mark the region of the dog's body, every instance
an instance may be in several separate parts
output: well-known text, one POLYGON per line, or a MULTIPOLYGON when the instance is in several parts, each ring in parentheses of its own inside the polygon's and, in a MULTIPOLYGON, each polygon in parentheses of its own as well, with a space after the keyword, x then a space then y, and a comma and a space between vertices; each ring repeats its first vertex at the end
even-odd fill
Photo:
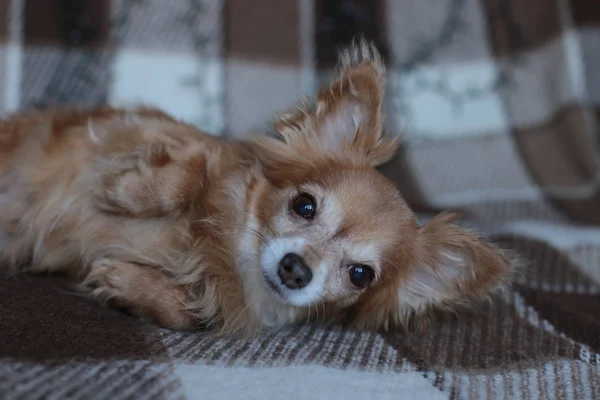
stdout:
POLYGON ((449 307, 485 296, 507 281, 513 266, 501 251, 452 224, 453 219, 444 214, 421 228, 393 185, 373 168, 391 158, 399 142, 384 136, 382 125, 383 68, 375 51, 363 42, 341 56, 341 77, 318 95, 312 107, 304 105, 278 118, 274 126, 281 139, 263 137, 247 142, 215 138, 153 110, 49 111, 13 117, 0 123, 0 258, 15 268, 41 272, 65 272, 80 280, 91 294, 171 328, 184 329, 202 325, 225 333, 315 320, 348 322, 359 328, 390 328, 434 307, 449 307))
POLYGON ((193 317, 227 327, 238 324, 243 327, 252 323, 245 317, 255 310, 245 309, 244 292, 237 272, 231 268, 237 264, 235 245, 247 239, 245 208, 260 187, 261 176, 255 158, 246 145, 222 141, 153 110, 124 111, 104 109, 90 112, 63 111, 45 112, 11 118, 0 126, 1 153, 0 203, 2 207, 0 223, 5 233, 0 254, 14 266, 23 265, 35 272, 63 272, 80 279, 97 295, 139 314, 157 319, 160 324, 175 328, 186 328, 194 325, 193 317), (135 218, 128 218, 113 212, 109 197, 101 197, 99 190, 109 190, 109 177, 139 166, 143 159, 153 164, 146 171, 152 173, 158 188, 177 196, 183 191, 182 199, 159 198, 161 194, 144 191, 144 195, 156 195, 156 201, 166 209, 150 209, 135 218), (175 162, 164 157, 177 157, 178 162, 189 159, 190 169, 170 165, 175 162), (238 313, 238 321, 216 320, 238 313), (192 289, 201 296, 195 298, 188 289, 192 289), (220 307, 227 307, 227 312, 221 313, 220 307))

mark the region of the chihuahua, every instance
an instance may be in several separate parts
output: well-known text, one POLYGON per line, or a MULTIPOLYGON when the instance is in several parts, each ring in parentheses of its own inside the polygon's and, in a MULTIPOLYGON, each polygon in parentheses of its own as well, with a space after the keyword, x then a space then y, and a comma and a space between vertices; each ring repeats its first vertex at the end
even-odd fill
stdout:
POLYGON ((402 328, 410 321, 423 319, 433 310, 469 305, 506 287, 515 265, 507 253, 455 224, 457 216, 444 213, 421 226, 395 186, 375 169, 393 157, 401 139, 387 136, 383 124, 384 64, 373 45, 361 39, 340 53, 337 78, 312 99, 274 117, 274 135, 261 135, 245 141, 210 136, 155 109, 49 110, 17 114, 0 122, 0 260, 12 271, 63 273, 75 280, 90 296, 171 329, 203 328, 226 334, 312 321, 347 324, 355 328, 372 330, 402 328))

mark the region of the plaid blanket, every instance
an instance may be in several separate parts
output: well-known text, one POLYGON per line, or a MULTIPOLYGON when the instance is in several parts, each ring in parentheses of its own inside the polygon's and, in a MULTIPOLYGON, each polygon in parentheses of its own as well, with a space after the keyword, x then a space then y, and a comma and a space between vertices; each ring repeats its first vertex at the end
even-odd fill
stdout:
POLYGON ((383 169, 424 219, 444 208, 464 213, 466 222, 519 252, 530 263, 527 272, 519 278, 508 298, 478 311, 442 316, 424 333, 361 333, 338 327, 307 326, 270 333, 247 340, 162 330, 65 293, 61 278, 33 277, 0 280, 0 397, 7 399, 91 399, 296 398, 459 399, 508 398, 531 399, 600 399, 600 220, 599 159, 600 76, 600 2, 593 0, 284 0, 71 0, 4 0, 0 2, 0 113, 52 105, 145 104, 158 106, 215 134, 239 136, 267 128, 271 112, 287 107, 328 79, 337 48, 359 33, 376 42, 385 54, 389 70, 388 121, 391 132, 405 132, 407 142, 397 158, 383 169))

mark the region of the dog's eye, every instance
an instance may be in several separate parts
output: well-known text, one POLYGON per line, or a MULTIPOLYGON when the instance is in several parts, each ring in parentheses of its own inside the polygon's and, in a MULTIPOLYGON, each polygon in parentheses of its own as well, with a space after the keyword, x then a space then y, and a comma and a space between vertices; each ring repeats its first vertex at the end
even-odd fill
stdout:
POLYGON ((313 197, 309 195, 304 193, 305 194, 301 194, 294 199, 292 204, 292 208, 294 212, 303 218, 307 219, 311 219, 314 215, 316 210, 316 206, 315 201, 313 197))
POLYGON ((373 269, 365 265, 355 264, 348 267, 350 279, 353 284, 359 288, 363 288, 369 284, 374 278, 374 273, 373 269))

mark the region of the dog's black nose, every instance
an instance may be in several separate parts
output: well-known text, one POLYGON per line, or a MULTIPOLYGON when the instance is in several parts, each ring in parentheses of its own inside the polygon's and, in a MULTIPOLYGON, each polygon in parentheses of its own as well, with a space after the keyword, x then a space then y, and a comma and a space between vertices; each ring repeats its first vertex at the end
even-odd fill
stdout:
POLYGON ((288 253, 280 260, 278 271, 278 275, 284 285, 291 289, 299 289, 308 285, 312 278, 312 271, 305 263, 304 259, 296 253, 288 253))

